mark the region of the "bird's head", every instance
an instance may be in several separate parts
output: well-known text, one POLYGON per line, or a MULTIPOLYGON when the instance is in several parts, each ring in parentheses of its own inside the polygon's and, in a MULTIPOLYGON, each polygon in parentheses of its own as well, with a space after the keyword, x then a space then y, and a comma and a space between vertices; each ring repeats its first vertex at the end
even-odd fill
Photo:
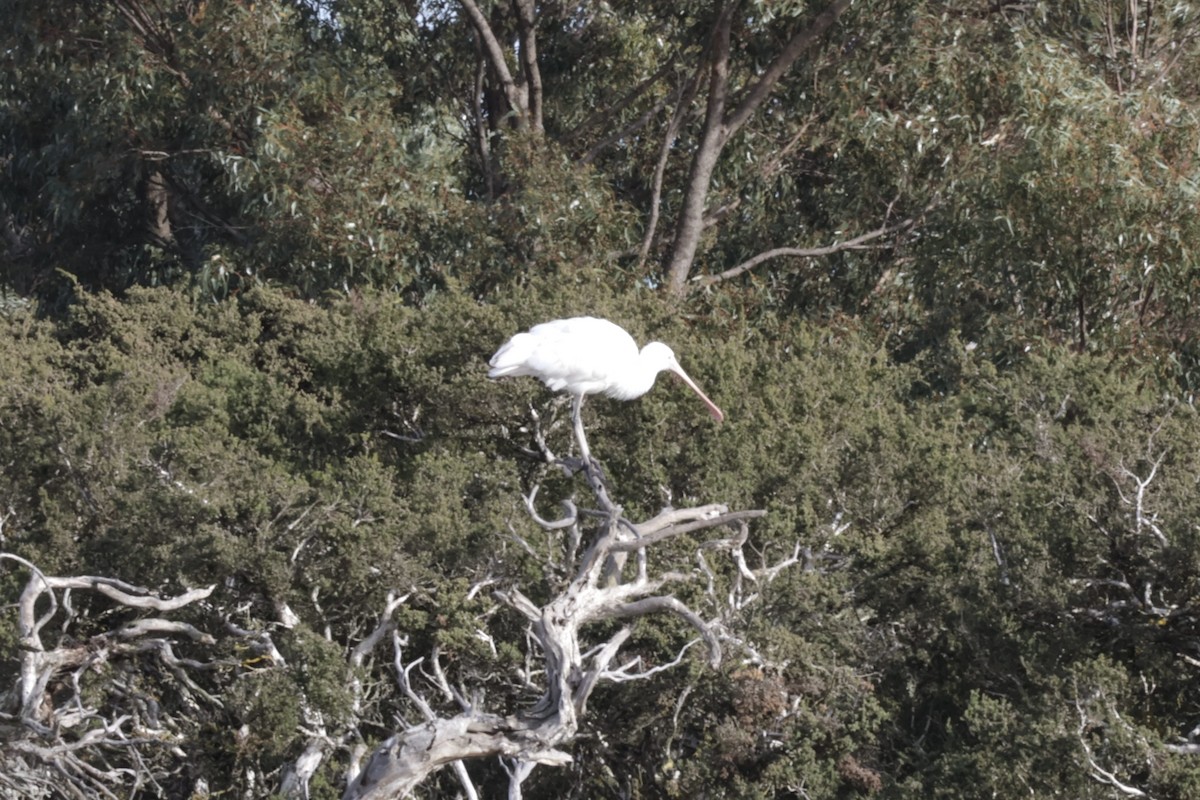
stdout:
POLYGON ((654 369, 655 373, 666 370, 673 373, 698 395, 705 404, 713 418, 719 422, 724 420, 724 414, 687 374, 679 364, 672 349, 664 343, 655 341, 647 344, 641 350, 640 357, 645 365, 654 369))
POLYGON ((667 345, 661 342, 656 341, 646 344, 641 351, 641 359, 649 366, 654 366, 656 373, 665 370, 676 371, 679 365, 673 350, 667 345))

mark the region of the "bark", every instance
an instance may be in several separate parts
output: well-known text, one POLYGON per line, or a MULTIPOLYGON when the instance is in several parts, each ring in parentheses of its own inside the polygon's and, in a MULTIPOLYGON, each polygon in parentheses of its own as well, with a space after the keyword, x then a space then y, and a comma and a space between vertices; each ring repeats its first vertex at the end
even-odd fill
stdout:
POLYGON ((710 76, 705 118, 702 133, 690 170, 667 270, 669 292, 679 298, 684 294, 685 284, 704 226, 704 211, 713 172, 726 141, 724 116, 728 81, 728 64, 732 16, 734 2, 726 5, 717 21, 711 51, 710 76))
POLYGON ((149 210, 148 231, 152 240, 161 246, 171 247, 176 244, 170 217, 170 207, 171 197, 167 182, 161 170, 157 168, 153 168, 147 178, 145 189, 145 196, 149 210))
POLYGON ((527 762, 561 766, 570 762, 570 756, 548 745, 545 740, 554 738, 559 727, 551 718, 538 725, 490 715, 464 713, 455 717, 437 720, 393 735, 377 747, 358 776, 347 788, 343 798, 399 798, 407 795, 431 774, 447 764, 457 760, 501 755, 520 758, 527 762))
POLYGON ((520 58, 524 80, 526 86, 527 112, 530 128, 540 134, 543 130, 542 105, 543 88, 537 61, 537 48, 535 32, 535 5, 533 0, 514 0, 514 7, 517 13, 520 42, 520 58))

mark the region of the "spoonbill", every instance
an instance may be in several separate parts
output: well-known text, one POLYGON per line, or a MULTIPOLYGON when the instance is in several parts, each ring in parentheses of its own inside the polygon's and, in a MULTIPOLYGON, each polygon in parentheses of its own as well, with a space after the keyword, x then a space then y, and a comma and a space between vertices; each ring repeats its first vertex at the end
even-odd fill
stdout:
POLYGON ((697 394, 717 421, 723 420, 724 414, 679 365, 671 348, 661 342, 650 342, 639 350, 633 337, 619 326, 607 320, 593 317, 578 317, 542 323, 512 337, 489 360, 489 377, 530 376, 539 379, 552 391, 564 391, 574 397, 572 417, 584 460, 591 461, 582 426, 581 411, 584 394, 602 394, 619 400, 632 400, 648 392, 661 371, 671 371, 697 394))

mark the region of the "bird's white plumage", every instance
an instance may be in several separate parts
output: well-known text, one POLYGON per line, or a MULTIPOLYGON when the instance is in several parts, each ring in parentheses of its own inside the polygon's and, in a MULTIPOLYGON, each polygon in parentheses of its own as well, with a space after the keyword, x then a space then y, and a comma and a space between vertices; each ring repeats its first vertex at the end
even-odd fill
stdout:
POLYGON ((677 374, 700 396, 716 419, 722 420, 723 414, 683 371, 670 348, 660 342, 651 342, 639 351, 636 342, 627 332, 612 322, 594 317, 578 317, 542 323, 514 336, 499 349, 490 361, 489 377, 531 376, 540 380, 553 391, 564 391, 582 399, 583 395, 600 393, 622 400, 634 399, 648 392, 660 371, 669 370, 677 374))
POLYGON ((489 377, 530 376, 540 379, 553 391, 564 391, 573 395, 602 393, 620 397, 612 391, 616 382, 637 363, 639 351, 634 339, 620 327, 606 320, 590 317, 579 317, 548 322, 533 326, 528 332, 517 334, 498 350, 490 362, 489 377))

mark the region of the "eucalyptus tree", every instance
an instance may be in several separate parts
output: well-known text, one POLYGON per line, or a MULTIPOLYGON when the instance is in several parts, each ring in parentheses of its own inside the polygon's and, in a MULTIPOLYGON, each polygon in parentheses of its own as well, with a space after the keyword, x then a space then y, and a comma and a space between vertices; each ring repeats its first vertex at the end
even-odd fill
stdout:
MULTIPOLYGON (((471 104, 477 155, 490 192, 497 185, 490 142, 503 117, 511 118, 513 127, 576 153, 579 163, 601 169, 613 190, 639 214, 639 246, 613 256, 634 260, 635 272, 651 271, 673 297, 681 300, 699 279, 702 286, 739 275, 765 260, 785 255, 816 256, 854 247, 911 226, 913 220, 893 221, 844 242, 823 243, 822 249, 797 249, 792 242, 713 275, 697 275, 696 258, 704 253, 706 231, 737 238, 736 228, 741 218, 771 216, 767 195, 751 196, 749 184, 763 172, 777 171, 790 151, 807 149, 816 110, 801 92, 783 93, 781 84, 804 85, 810 80, 823 81, 822 68, 836 69, 838 44, 828 35, 852 6, 845 0, 819 5, 727 2, 720 4, 606 4, 563 7, 515 3, 507 16, 503 4, 493 5, 490 18, 471 0, 462 2, 477 41, 478 63, 471 104), (775 121, 757 127, 736 150, 728 146, 760 112, 775 121), (739 176, 737 167, 720 169, 722 162, 744 159, 764 165, 739 176), (493 28, 514 30, 512 53, 507 52, 493 28), (670 224, 660 224, 666 210, 670 224)), ((879 206, 880 218, 886 220, 889 207, 879 206)))
POLYGON ((6 28, 0 65, 5 86, 0 136, 7 179, 0 194, 0 210, 7 233, 2 266, 9 286, 50 296, 62 292, 62 270, 88 286, 122 289, 134 284, 191 283, 206 296, 220 296, 262 280, 281 281, 311 295, 333 287, 375 284, 401 289, 434 285, 432 255, 453 228, 433 224, 453 207, 455 194, 440 167, 450 156, 417 122, 395 112, 395 85, 374 60, 358 58, 350 47, 328 47, 302 8, 291 3, 183 2, 5 3, 6 28))
POLYGON ((1002 363, 1047 338, 1085 349, 1172 352, 1177 362, 1160 361, 1165 375, 1191 386, 1195 380, 1193 332, 1186 317, 1173 312, 1191 304, 1197 229, 1193 213, 1197 172, 1189 154, 1199 145, 1194 82, 1184 65, 1196 60, 1200 20, 1187 4, 1096 2, 1052 5, 916 4, 906 34, 881 41, 874 58, 887 65, 850 90, 862 111, 830 119, 830 138, 844 174, 890 175, 911 209, 921 209, 921 228, 884 257, 852 256, 841 262, 843 269, 866 273, 858 283, 829 281, 819 274, 802 281, 807 293, 794 295, 803 307, 817 308, 822 300, 886 322, 899 352, 920 351, 957 329, 1002 363))

